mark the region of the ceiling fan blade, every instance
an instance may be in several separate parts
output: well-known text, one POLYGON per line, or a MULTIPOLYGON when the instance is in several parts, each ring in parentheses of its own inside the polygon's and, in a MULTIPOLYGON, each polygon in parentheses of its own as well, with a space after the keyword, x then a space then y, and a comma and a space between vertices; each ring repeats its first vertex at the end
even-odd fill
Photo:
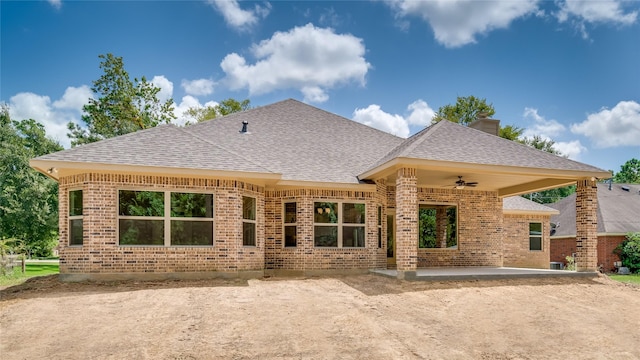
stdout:
POLYGON ((468 182, 464 184, 467 186, 477 186, 478 184, 478 182, 468 182))

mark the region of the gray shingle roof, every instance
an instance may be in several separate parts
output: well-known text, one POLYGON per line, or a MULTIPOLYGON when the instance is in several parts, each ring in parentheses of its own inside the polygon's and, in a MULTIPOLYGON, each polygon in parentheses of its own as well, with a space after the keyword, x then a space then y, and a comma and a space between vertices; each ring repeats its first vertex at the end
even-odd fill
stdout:
POLYGON ((505 197, 503 200, 503 211, 513 211, 536 212, 554 213, 558 210, 532 201, 520 196, 512 196, 510 197, 505 197))
POLYGON ((444 121, 425 129, 406 140, 289 98, 283 101, 182 128, 171 125, 165 125, 43 156, 35 159, 120 165, 147 166, 193 169, 281 174, 282 180, 347 183, 358 183, 358 175, 397 157, 483 164, 506 165, 570 170, 603 171, 594 167, 536 150, 480 131, 444 121), (244 121, 248 122, 248 134, 239 133, 244 121))
POLYGON ((173 125, 163 125, 97 142, 79 146, 63 151, 41 156, 36 160, 49 160, 124 165, 150 166, 192 169, 214 169, 228 171, 240 171, 265 173, 270 172, 267 168, 243 158, 239 155, 221 147, 173 125))
POLYGON ((231 151, 241 154, 246 158, 262 165, 277 173, 282 173, 282 180, 296 180, 325 182, 358 183, 357 175, 366 170, 378 159, 405 140, 395 136, 345 118, 308 105, 295 100, 287 100, 186 127, 187 132, 198 135, 231 151), (248 122, 248 134, 240 134, 243 120, 248 122))
MULTIPOLYGON (((610 191, 609 184, 603 183, 597 184, 598 194, 598 209, 597 213, 598 225, 598 233, 623 233, 640 231, 640 185, 634 184, 612 184, 610 191), (629 191, 622 190, 623 186, 629 187, 629 191)), ((558 224, 554 236, 572 236, 576 234, 576 212, 575 205, 576 195, 573 194, 555 203, 547 205, 560 211, 560 214, 552 216, 551 222, 558 224)))
POLYGON ((471 128, 447 121, 442 121, 415 134, 390 152, 375 164, 378 166, 399 157, 489 165, 499 165, 550 169, 603 172, 605 170, 542 151, 471 128))

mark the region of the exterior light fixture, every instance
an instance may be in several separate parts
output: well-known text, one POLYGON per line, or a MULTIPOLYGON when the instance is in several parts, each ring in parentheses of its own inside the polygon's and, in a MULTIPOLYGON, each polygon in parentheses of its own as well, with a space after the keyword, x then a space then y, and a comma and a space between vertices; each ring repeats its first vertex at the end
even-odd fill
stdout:
POLYGON ((322 208, 317 208, 317 212, 320 214, 322 214, 323 210, 322 208))

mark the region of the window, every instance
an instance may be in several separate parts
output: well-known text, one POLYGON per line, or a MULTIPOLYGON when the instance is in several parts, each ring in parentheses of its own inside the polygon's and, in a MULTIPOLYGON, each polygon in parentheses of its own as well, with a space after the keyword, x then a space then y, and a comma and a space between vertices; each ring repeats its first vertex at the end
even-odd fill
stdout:
POLYGON ((243 246, 256 246, 256 200, 255 198, 243 196, 243 246))
POLYGON ((170 197, 171 205, 171 245, 184 246, 213 246, 213 194, 187 193, 171 193, 170 197))
POLYGON ((529 235, 530 251, 542 251, 542 223, 529 223, 529 235))
POLYGON ((314 202, 314 245, 317 247, 365 247, 365 204, 349 203, 323 202, 314 202))
POLYGON ((457 209, 455 205, 449 205, 421 204, 419 207, 419 248, 436 248, 457 249, 458 245, 457 240, 457 209))
POLYGON ((380 206, 378 206, 377 211, 377 218, 378 238, 378 248, 382 248, 382 207, 380 206))
POLYGON ((297 247, 297 202, 285 202, 284 205, 284 247, 297 247))
POLYGON ((213 233, 214 219, 213 194, 177 192, 121 190, 118 192, 119 245, 173 246, 213 246, 213 233))
POLYGON ((83 194, 82 190, 74 190, 69 192, 69 245, 83 245, 83 194))

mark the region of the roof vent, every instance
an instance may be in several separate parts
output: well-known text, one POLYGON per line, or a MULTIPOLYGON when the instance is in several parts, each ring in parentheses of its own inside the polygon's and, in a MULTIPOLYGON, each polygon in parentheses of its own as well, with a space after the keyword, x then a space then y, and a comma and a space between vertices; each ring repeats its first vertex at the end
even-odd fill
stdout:
POLYGON ((241 131, 240 129, 240 133, 247 134, 248 134, 248 128, 247 130, 248 125, 248 121, 243 121, 242 124, 243 125, 241 131))
POLYGON ((630 188, 627 186, 621 186, 621 189, 628 192, 630 191, 630 188))

